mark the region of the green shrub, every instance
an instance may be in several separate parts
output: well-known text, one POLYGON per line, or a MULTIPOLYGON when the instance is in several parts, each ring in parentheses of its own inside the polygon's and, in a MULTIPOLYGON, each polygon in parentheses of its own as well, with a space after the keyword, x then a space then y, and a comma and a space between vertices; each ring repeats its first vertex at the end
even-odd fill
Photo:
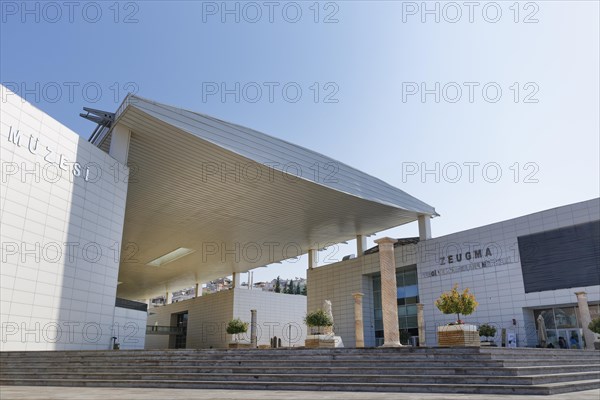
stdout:
POLYGON ((238 334, 247 332, 248 326, 249 324, 240 320, 241 319, 237 318, 230 321, 227 326, 226 332, 229 334, 236 335, 238 334))
POLYGON ((600 335, 600 317, 596 318, 589 323, 588 328, 589 329, 593 332, 600 335))
POLYGON ((494 337, 497 331, 496 328, 490 325, 486 324, 482 324, 479 328, 479 336, 482 337, 488 338, 490 337, 494 337))
POLYGON ((333 322, 329 316, 321 309, 318 310, 311 313, 308 313, 304 319, 305 324, 310 327, 328 327, 333 325, 333 322))

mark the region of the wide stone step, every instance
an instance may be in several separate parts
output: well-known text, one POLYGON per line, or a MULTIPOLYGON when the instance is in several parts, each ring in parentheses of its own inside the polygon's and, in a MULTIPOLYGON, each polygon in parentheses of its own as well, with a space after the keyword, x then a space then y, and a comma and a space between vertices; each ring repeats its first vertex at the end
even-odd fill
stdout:
POLYGON ((340 383, 324 382, 260 382, 238 381, 191 381, 171 380, 167 381, 147 380, 108 380, 46 379, 0 379, 0 385, 45 386, 78 386, 101 387, 174 388, 207 389, 252 390, 299 390, 324 391, 388 392, 427 393, 504 394, 540 395, 548 395, 583 390, 588 390, 600 388, 600 380, 595 379, 591 380, 535 385, 477 385, 465 384, 379 383, 375 384, 346 382, 340 383))
POLYGON ((167 374, 180 373, 186 374, 199 373, 238 374, 242 373, 253 374, 313 374, 317 372, 321 374, 339 374, 358 375, 362 374, 399 375, 494 375, 511 376, 577 373, 582 372, 600 372, 600 364, 590 365, 521 367, 517 368, 482 367, 465 367, 449 366, 445 367, 433 366, 418 367, 412 366, 388 366, 384 367, 368 366, 305 366, 283 367, 275 365, 263 366, 229 366, 217 365, 208 367, 200 366, 187 367, 183 366, 156 366, 141 368, 134 366, 124 366, 120 365, 108 366, 69 366, 57 365, 41 367, 33 363, 28 367, 14 367, 6 368, 0 375, 4 377, 12 377, 24 374, 36 374, 41 376, 47 373, 59 374, 80 373, 129 373, 133 370, 145 373, 167 374))
POLYGON ((0 352, 0 383, 10 385, 54 385, 77 386, 211 388, 229 389, 332 390, 408 392, 548 394, 596 388, 600 387, 600 353, 572 350, 460 348, 405 348, 396 349, 285 349, 177 350, 21 352, 0 352))
POLYGON ((285 359, 257 359, 257 358, 209 360, 200 358, 188 358, 163 360, 159 358, 148 359, 142 358, 128 359, 106 358, 99 360, 92 358, 81 357, 74 359, 55 359, 51 358, 37 359, 0 360, 1 366, 28 367, 34 365, 42 367, 46 366, 50 367, 58 365, 89 366, 129 366, 133 367, 142 366, 206 366, 221 365, 238 366, 259 365, 266 366, 270 365, 279 366, 333 366, 337 365, 374 366, 406 365, 411 366, 439 366, 450 365, 459 367, 511 366, 569 365, 594 365, 600 363, 600 360, 590 359, 566 359, 558 361, 550 359, 531 359, 521 360, 513 358, 506 360, 500 358, 490 359, 464 359, 450 360, 446 359, 416 360, 406 359, 402 357, 394 359, 367 360, 361 359, 309 359, 295 360, 285 359))
POLYGON ((322 352, 300 351, 284 352, 264 350, 240 351, 208 352, 197 351, 181 352, 168 352, 161 354, 132 351, 93 352, 87 354, 80 352, 54 352, 8 353, 4 352, 0 353, 0 360, 47 359, 90 359, 99 360, 108 358, 113 359, 185 359, 189 358, 220 359, 255 358, 262 359, 283 358, 304 359, 302 358, 319 359, 331 358, 340 359, 395 359, 399 358, 416 359, 431 359, 435 358, 444 359, 468 358, 487 359, 494 359, 499 357, 505 359, 515 358, 520 359, 537 359, 541 358, 552 359, 568 359, 572 358, 596 360, 600 359, 600 352, 585 351, 580 352, 564 350, 559 353, 553 352, 531 352, 509 351, 505 354, 499 351, 471 352, 422 352, 414 351, 382 352, 378 351, 358 353, 354 352, 322 352))
MULTIPOLYGON (((177 361, 192 360, 245 360, 249 359, 262 360, 271 360, 275 359, 284 360, 427 360, 459 360, 463 359, 470 360, 491 360, 499 358, 488 355, 425 355, 421 356, 407 354, 407 355, 386 356, 368 355, 361 356, 351 355, 311 355, 285 356, 269 356, 260 353, 248 355, 225 354, 221 356, 212 356, 194 355, 171 357, 132 355, 124 357, 116 356, 111 357, 107 356, 100 357, 94 356, 57 356, 45 355, 3 359, 0 359, 0 362, 23 362, 33 360, 48 361, 63 360, 87 360, 100 362, 106 360, 132 361, 145 360, 173 360, 177 361)), ((588 359, 579 357, 565 357, 562 359, 588 359)), ((554 359, 551 356, 546 359, 554 359)), ((515 357, 509 357, 510 360, 515 357)))
POLYGON ((177 360, 194 359, 219 360, 252 359, 286 359, 300 360, 304 359, 313 360, 338 359, 356 360, 359 359, 407 359, 416 360, 421 359, 425 360, 436 359, 475 359, 488 360, 493 358, 488 354, 427 353, 419 354, 415 353, 383 354, 372 353, 360 354, 347 353, 321 354, 300 353, 288 355, 271 354, 258 351, 251 353, 195 354, 168 355, 118 354, 121 352, 116 352, 111 355, 70 355, 45 353, 37 355, 24 355, 20 357, 0 358, 1 361, 15 361, 35 359, 38 360, 79 360, 83 359, 90 360, 99 361, 107 359, 132 360, 144 359, 149 360, 155 359, 166 360, 173 359, 177 360))
POLYGON ((166 374, 158 373, 139 373, 135 372, 121 373, 60 373, 50 372, 42 375, 30 373, 13 374, 9 373, 3 374, 2 379, 81 380, 89 381, 102 380, 145 380, 168 381, 239 381, 262 382, 322 382, 340 383, 344 382, 359 383, 426 383, 435 384, 524 385, 530 385, 581 380, 600 379, 600 372, 596 372, 540 375, 532 376, 516 376, 436 375, 405 375, 357 374, 353 375, 343 374, 269 374, 265 373, 261 374, 240 373, 236 374, 226 373, 195 373, 191 374, 177 373, 166 374))
MULTIPOLYGON (((25 352, 0 352, 0 360, 13 359, 54 357, 96 357, 100 358, 105 357, 115 358, 130 357, 160 358, 162 359, 188 357, 216 358, 221 359, 225 357, 264 357, 268 358, 275 357, 281 358, 290 357, 372 357, 377 358, 402 356, 407 357, 457 357, 456 348, 449 348, 437 347, 433 348, 409 347, 403 348, 389 348, 355 349, 350 348, 336 349, 316 349, 294 348, 270 349, 211 349, 191 350, 187 349, 179 350, 128 350, 114 351, 110 350, 92 351, 47 351, 25 352)), ((522 358, 585 358, 596 359, 600 358, 600 352, 577 350, 551 349, 534 349, 518 348, 514 349, 500 348, 461 348, 460 357, 469 356, 488 358, 499 356, 505 358, 517 357, 522 358)))
POLYGON ((245 360, 241 361, 198 361, 194 362, 168 361, 156 361, 148 362, 144 361, 129 363, 117 362, 105 362, 101 363, 89 362, 65 362, 61 363, 51 362, 9 363, 0 363, 1 370, 11 369, 28 370, 32 368, 53 369, 57 367, 80 368, 113 368, 136 369, 173 368, 192 368, 237 367, 262 369, 269 368, 285 368, 290 369, 298 367, 307 368, 330 368, 343 367, 366 368, 372 367, 377 368, 445 368, 463 369, 468 368, 473 369, 496 368, 534 368, 575 367, 584 366, 591 370, 597 370, 598 363, 587 362, 579 360, 571 360, 557 364, 546 360, 526 361, 515 360, 511 361, 494 360, 483 363, 479 361, 439 361, 419 362, 402 360, 398 361, 391 360, 383 361, 356 361, 352 362, 336 360, 315 362, 309 361, 288 362, 283 360, 245 360))

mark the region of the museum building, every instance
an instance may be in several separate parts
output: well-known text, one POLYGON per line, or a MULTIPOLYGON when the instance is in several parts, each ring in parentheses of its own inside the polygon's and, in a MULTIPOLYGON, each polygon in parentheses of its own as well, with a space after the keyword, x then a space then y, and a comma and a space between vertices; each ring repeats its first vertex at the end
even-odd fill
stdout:
POLYGON ((1 85, 0 135, 1 187, 0 350, 110 349, 118 342, 122 349, 225 347, 229 339, 224 328, 230 319, 257 317, 259 336, 257 345, 268 344, 272 336, 283 338, 286 345, 301 346, 307 333, 302 321, 306 312, 322 307, 324 300, 331 300, 336 333, 348 347, 356 346, 355 307, 360 301, 365 346, 394 345, 399 341, 436 345, 436 328, 453 320, 433 307, 435 299, 454 284, 471 289, 481 305, 466 321, 498 326, 497 343, 512 346, 536 346, 536 318, 542 314, 550 343, 561 337, 572 339, 574 347, 583 347, 587 339, 579 309, 585 303, 594 318, 600 303, 599 198, 436 238, 431 235, 430 219, 438 215, 433 207, 380 180, 316 152, 241 126, 129 94, 115 113, 89 109, 85 116, 98 124, 88 141, 1 85), (267 265, 299 257, 308 254, 307 297, 248 290, 240 285, 240 274, 267 265), (356 240, 356 257, 318 267, 316 253, 331 244, 356 240), (418 237, 377 239, 378 246, 367 249, 366 236, 412 222, 418 222, 418 237), (232 290, 201 296, 202 284, 232 275, 232 290), (172 304, 172 292, 195 286, 196 297, 172 304), (148 310, 152 297, 165 296, 167 305, 148 310))
MULTIPOLYGON (((362 245, 367 235, 414 221, 428 227, 434 208, 389 184, 321 154, 262 133, 212 117, 129 95, 115 113, 89 109, 85 117, 98 124, 89 140, 85 140, 2 85, 0 162, 2 166, 1 217, 0 321, 2 350, 108 349, 118 341, 122 348, 146 348, 146 333, 166 332, 164 337, 148 336, 148 346, 201 347, 222 346, 227 342, 222 328, 229 318, 240 317, 247 321, 253 308, 264 322, 262 340, 268 342, 270 336, 284 337, 282 330, 300 324, 305 312, 306 298, 245 290, 239 286, 240 274, 256 268, 309 254, 309 259, 326 245, 356 239, 362 245), (166 306, 149 317, 147 306, 152 298, 164 296, 170 304, 173 291, 196 286, 198 297, 166 306), (227 293, 199 297, 203 283, 231 275, 234 288, 227 293), (219 311, 202 321, 203 310, 219 311), (183 335, 177 325, 185 325, 190 335, 183 335), (217 305, 209 304, 216 298, 223 300, 217 305)), ((300 344, 303 331, 293 335, 300 344)))

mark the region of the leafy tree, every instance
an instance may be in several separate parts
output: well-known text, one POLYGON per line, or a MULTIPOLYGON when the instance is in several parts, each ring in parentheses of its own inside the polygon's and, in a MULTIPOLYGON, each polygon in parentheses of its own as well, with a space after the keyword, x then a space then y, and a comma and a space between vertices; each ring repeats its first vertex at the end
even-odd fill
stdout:
POLYGON ((247 332, 248 326, 249 324, 240 320, 241 319, 237 318, 230 321, 229 322, 227 326, 226 331, 228 334, 235 335, 235 342, 239 342, 239 334, 247 332))
POLYGON ((299 295, 301 293, 300 282, 297 282, 296 287, 295 285, 294 293, 295 295, 299 295))
POLYGON ((474 295, 469 292, 469 288, 466 288, 461 294, 458 290, 458 284, 455 284, 450 292, 443 293, 435 302, 436 307, 444 314, 457 314, 457 323, 460 324, 464 323, 460 319, 460 314, 469 315, 473 313, 478 305, 474 295))
POLYGON ((281 292, 281 283, 279 275, 276 280, 274 292, 279 293, 281 292))
POLYGON ((319 310, 307 314, 304 319, 305 324, 309 327, 317 327, 320 334, 321 332, 321 328, 324 327, 332 326, 333 322, 329 316, 329 315, 325 313, 323 309, 317 309, 319 310))
POLYGON ((588 324, 588 329, 589 329, 593 332, 600 335, 600 317, 597 317, 588 324))
POLYGON ((301 291, 301 295, 307 296, 307 288, 306 283, 304 286, 303 284, 301 291))

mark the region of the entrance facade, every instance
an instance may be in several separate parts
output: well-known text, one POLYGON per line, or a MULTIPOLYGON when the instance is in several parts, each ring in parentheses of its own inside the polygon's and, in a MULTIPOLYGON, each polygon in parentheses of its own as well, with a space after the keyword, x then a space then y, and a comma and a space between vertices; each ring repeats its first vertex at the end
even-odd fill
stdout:
MULTIPOLYGON (((585 349, 585 343, 581 324, 579 317, 578 307, 574 306, 566 306, 562 307, 557 307, 532 310, 536 321, 539 315, 543 317, 546 328, 546 333, 548 338, 546 343, 551 344, 556 348, 581 349, 585 349)), ((596 304, 594 305, 590 304, 589 307, 592 320, 600 315, 600 305, 596 304)))

